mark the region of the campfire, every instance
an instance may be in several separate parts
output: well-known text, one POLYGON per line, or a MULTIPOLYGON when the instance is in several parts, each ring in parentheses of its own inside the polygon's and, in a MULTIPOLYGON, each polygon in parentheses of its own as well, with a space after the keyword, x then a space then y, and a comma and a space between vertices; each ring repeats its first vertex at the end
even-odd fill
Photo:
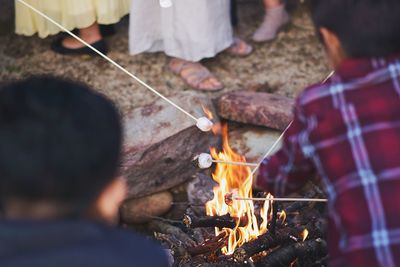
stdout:
MULTIPOLYGON (((213 189, 213 195, 205 204, 192 203, 187 209, 181 224, 173 222, 171 226, 167 226, 168 230, 157 228, 162 232, 171 234, 156 233, 156 238, 166 243, 173 253, 175 266, 307 266, 325 266, 327 251, 326 243, 324 239, 326 222, 323 216, 325 204, 299 201, 283 203, 274 201, 272 194, 260 193, 253 195, 252 184, 253 180, 252 169, 245 164, 226 164, 226 162, 233 162, 246 163, 245 157, 236 153, 230 146, 228 140, 228 128, 222 127, 223 142, 222 151, 211 147, 210 151, 213 161, 217 163, 212 173, 212 178, 215 182, 213 189), (184 242, 181 233, 191 237, 194 242, 184 242), (175 231, 171 231, 170 227, 178 229, 179 234, 175 231), (251 201, 252 197, 257 197, 258 201, 251 201)), ((305 194, 306 198, 323 197, 323 194, 316 185, 309 185, 305 194)), ((200 175, 200 181, 210 180, 204 175, 200 175)))
MULTIPOLYGON (((267 232, 268 218, 268 212, 270 208, 271 201, 266 200, 263 205, 258 216, 256 216, 254 203, 251 201, 238 201, 231 199, 233 195, 245 198, 250 198, 253 196, 252 191, 252 183, 253 177, 250 168, 242 165, 224 164, 217 164, 212 177, 219 184, 214 189, 214 199, 206 203, 206 211, 208 216, 224 216, 228 215, 230 218, 234 218, 236 222, 234 227, 230 228, 221 228, 215 227, 216 237, 224 233, 228 236, 228 245, 222 248, 222 253, 226 255, 230 255, 234 253, 235 249, 267 232)), ((234 152, 229 145, 228 140, 227 127, 223 127, 223 149, 220 153, 214 148, 211 149, 211 154, 214 159, 227 162, 246 162, 245 157, 239 155, 234 152)))

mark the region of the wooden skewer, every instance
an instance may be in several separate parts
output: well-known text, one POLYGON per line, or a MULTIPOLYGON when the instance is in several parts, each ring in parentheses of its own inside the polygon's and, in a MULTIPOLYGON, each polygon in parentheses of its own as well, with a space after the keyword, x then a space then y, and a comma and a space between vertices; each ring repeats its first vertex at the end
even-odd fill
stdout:
POLYGON ((225 164, 234 165, 248 166, 253 167, 255 167, 259 164, 255 163, 239 162, 228 161, 216 160, 212 160, 213 163, 225 164))
POLYGON ((245 201, 267 201, 267 200, 283 202, 328 202, 328 199, 314 198, 249 198, 237 197, 233 197, 234 200, 245 201))

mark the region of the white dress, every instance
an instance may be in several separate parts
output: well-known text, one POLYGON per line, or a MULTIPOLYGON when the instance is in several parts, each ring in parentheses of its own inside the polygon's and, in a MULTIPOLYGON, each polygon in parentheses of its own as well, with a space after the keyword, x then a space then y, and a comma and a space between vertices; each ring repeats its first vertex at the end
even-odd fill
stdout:
POLYGON ((172 0, 172 7, 164 8, 160 7, 159 0, 131 0, 130 26, 129 35, 129 45, 130 53, 134 55, 145 52, 154 52, 163 51, 169 56, 196 62, 204 58, 214 57, 218 53, 229 47, 233 42, 233 32, 230 20, 230 5, 229 0, 172 0))

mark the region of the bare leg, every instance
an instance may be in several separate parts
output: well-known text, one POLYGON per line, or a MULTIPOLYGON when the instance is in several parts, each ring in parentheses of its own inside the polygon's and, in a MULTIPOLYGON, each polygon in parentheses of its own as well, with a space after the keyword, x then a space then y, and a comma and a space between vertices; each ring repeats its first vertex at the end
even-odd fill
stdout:
MULTIPOLYGON (((96 22, 90 26, 86 28, 83 28, 79 30, 79 35, 82 39, 90 44, 94 43, 102 39, 99 26, 96 22)), ((62 43, 64 47, 72 49, 77 49, 85 46, 74 38, 70 37, 65 37, 62 43)))

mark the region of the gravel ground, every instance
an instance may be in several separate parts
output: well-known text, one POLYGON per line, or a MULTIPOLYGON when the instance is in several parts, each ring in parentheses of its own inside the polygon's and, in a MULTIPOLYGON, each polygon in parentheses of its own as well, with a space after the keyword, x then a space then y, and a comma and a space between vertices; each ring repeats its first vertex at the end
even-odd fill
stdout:
MULTIPOLYGON (((322 80, 329 72, 321 47, 315 37, 311 22, 303 6, 299 4, 292 12, 292 22, 287 31, 281 32, 275 41, 263 44, 255 44, 255 52, 247 58, 235 58, 223 53, 214 58, 203 62, 227 85, 225 90, 215 93, 206 93, 212 98, 233 90, 244 89, 270 92, 291 97, 295 97, 305 86, 322 80)), ((0 12, 0 83, 12 79, 19 79, 34 74, 53 74, 71 78, 86 82, 115 101, 124 114, 134 108, 154 101, 157 97, 120 71, 101 58, 79 57, 68 57, 57 55, 49 50, 49 46, 54 37, 43 39, 36 37, 24 37, 13 34, 13 9, 12 0, 2 0, 0 12)), ((118 33, 107 40, 111 48, 110 57, 167 96, 186 90, 192 90, 177 77, 164 68, 168 58, 162 53, 128 56, 128 17, 118 25, 118 33)), ((237 31, 238 35, 248 40, 262 18, 263 10, 260 1, 252 0, 242 0, 239 5, 240 15, 240 25, 237 31)))

